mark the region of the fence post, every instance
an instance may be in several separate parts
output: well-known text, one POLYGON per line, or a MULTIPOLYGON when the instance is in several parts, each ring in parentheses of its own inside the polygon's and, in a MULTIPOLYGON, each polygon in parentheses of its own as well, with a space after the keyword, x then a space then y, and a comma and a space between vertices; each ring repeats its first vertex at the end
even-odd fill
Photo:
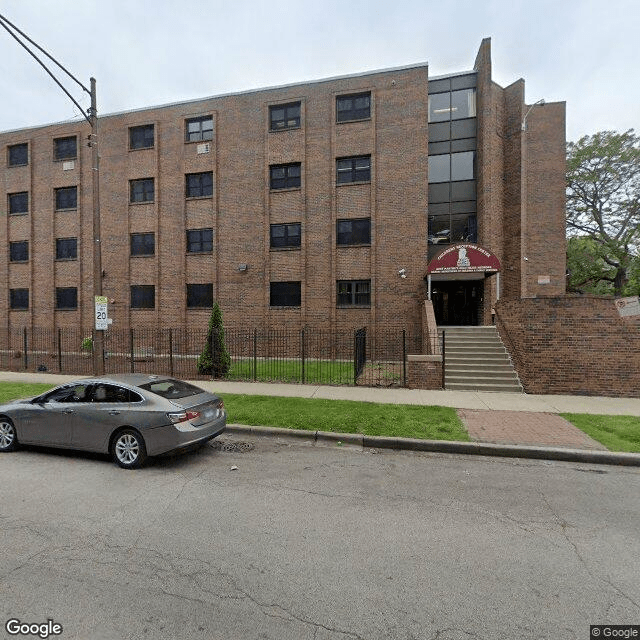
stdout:
POLYGON ((301 383, 305 385, 305 331, 304 326, 301 331, 301 348, 302 362, 301 379, 301 383))
POLYGON ((130 347, 131 369, 131 373, 135 373, 134 354, 134 331, 132 327, 130 330, 130 347))
POLYGON ((407 374, 406 365, 407 361, 406 346, 406 331, 407 330, 403 329, 402 334, 402 340, 403 362, 403 386, 406 387, 407 385, 407 374))
POLYGON ((27 349, 28 351, 28 346, 27 327, 23 327, 23 349, 24 359, 23 357, 24 369, 27 370, 28 368, 28 356, 27 349))
POLYGON ((173 378, 174 374, 174 370, 173 351, 173 331, 171 327, 169 330, 169 356, 170 370, 170 374, 173 378))
POLYGON ((62 335, 61 328, 58 328, 57 332, 58 334, 58 366, 59 372, 62 372, 62 349, 61 345, 62 335))
POLYGON ((258 329, 254 328, 253 337, 253 382, 257 381, 257 330, 258 329))

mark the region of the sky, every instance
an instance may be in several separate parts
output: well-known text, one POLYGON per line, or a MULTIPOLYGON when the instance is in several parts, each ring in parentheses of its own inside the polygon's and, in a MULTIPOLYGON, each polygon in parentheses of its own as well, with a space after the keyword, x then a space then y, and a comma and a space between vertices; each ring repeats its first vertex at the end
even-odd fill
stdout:
MULTIPOLYGON (((353 0, 277 1, 233 0, 0 0, 0 12, 55 58, 88 88, 90 76, 96 77, 98 114, 107 114, 199 98, 427 62, 431 76, 470 70, 483 37, 492 38, 493 80, 503 87, 524 77, 527 103, 567 101, 567 141, 604 130, 640 130, 640 3, 635 0, 439 0, 353 0)), ((0 27, 0 132, 81 118, 79 111, 30 55, 7 32, 0 27)), ((52 70, 83 108, 89 107, 88 94, 50 63, 52 70)))

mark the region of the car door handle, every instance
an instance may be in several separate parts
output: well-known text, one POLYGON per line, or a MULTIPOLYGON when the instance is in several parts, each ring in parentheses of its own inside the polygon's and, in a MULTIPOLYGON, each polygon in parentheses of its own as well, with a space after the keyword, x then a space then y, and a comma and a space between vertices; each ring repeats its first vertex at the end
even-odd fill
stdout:
POLYGON ((68 408, 63 410, 63 413, 68 414, 73 414, 75 411, 72 409, 68 408))
POLYGON ((116 410, 110 410, 109 413, 109 415, 119 415, 120 413, 120 411, 116 410))

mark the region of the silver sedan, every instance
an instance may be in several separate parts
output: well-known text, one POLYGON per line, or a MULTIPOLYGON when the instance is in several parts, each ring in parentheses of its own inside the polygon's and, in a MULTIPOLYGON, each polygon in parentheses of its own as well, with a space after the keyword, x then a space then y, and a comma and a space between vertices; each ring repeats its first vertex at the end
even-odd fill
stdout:
POLYGON ((20 443, 82 450, 110 454, 116 464, 124 468, 136 468, 142 465, 146 458, 207 441, 224 432, 227 416, 222 398, 186 382, 169 377, 137 374, 84 379, 61 385, 37 397, 14 401, 0 406, 0 452, 12 451, 20 443))

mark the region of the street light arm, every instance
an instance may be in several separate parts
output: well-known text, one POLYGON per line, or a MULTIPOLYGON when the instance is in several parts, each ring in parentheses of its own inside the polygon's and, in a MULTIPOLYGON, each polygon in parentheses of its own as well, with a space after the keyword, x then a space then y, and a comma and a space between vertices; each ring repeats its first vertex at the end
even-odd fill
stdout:
POLYGON ((62 90, 73 103, 80 111, 87 121, 91 124, 90 114, 79 104, 55 76, 39 58, 36 54, 27 47, 16 35, 11 29, 16 31, 41 51, 66 73, 71 78, 80 85, 83 90, 90 94, 92 93, 78 80, 56 60, 41 47, 3 16, 0 13, 0 25, 27 51, 46 72, 62 90))
POLYGON ((521 128, 522 131, 526 131, 526 122, 527 118, 535 106, 539 105, 543 105, 545 104, 545 100, 544 99, 540 99, 535 103, 530 106, 524 117, 522 121, 521 128))

